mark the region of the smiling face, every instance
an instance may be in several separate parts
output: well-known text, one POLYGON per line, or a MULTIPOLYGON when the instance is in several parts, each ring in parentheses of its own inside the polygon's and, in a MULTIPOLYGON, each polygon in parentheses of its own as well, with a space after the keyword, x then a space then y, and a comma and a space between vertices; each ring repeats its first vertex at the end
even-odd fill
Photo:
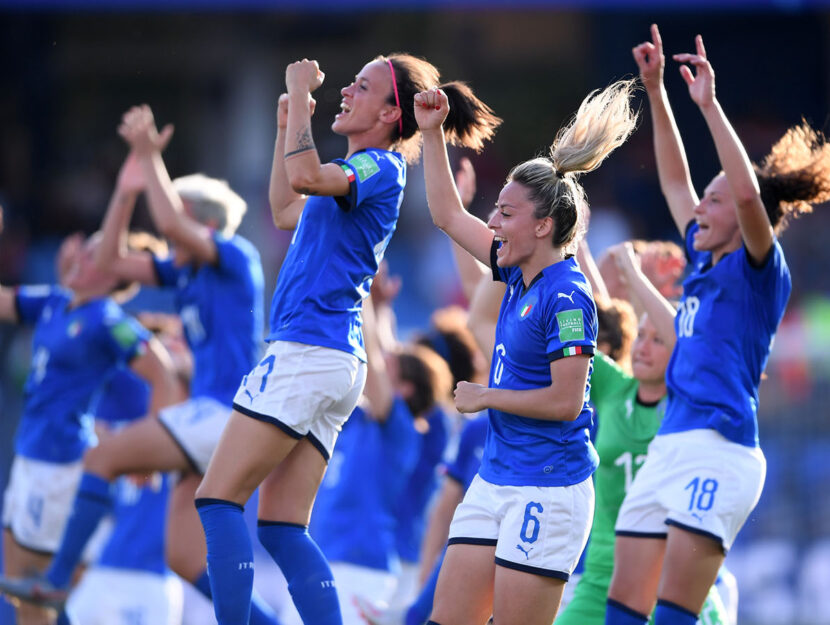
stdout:
POLYGON ((660 338, 654 325, 650 320, 647 314, 643 314, 639 325, 638 334, 633 343, 631 360, 633 376, 641 383, 664 383, 666 370, 671 353, 670 349, 660 338))
MULTIPOLYGON (((381 119, 381 115, 397 108, 394 104, 389 103, 393 90, 391 69, 384 60, 374 60, 363 67, 351 84, 341 89, 341 110, 331 127, 334 132, 346 136, 350 136, 370 131, 381 125, 389 125, 390 133, 393 126, 381 119)), ((397 118, 394 119, 392 124, 397 124, 397 118)))
POLYGON ((694 210, 694 216, 699 226, 699 230, 694 236, 694 249, 698 251, 708 251, 713 253, 717 258, 738 248, 741 243, 741 235, 737 217, 737 210, 725 174, 721 173, 712 180, 705 190, 704 196, 694 210))
POLYGON ((488 225, 495 233, 497 239, 503 242, 497 253, 497 264, 501 267, 520 266, 531 258, 541 241, 550 249, 550 244, 546 236, 544 240, 538 236, 537 229, 545 220, 534 217, 535 207, 528 195, 528 189, 518 182, 512 181, 503 187, 496 205, 496 210, 488 221, 488 225))

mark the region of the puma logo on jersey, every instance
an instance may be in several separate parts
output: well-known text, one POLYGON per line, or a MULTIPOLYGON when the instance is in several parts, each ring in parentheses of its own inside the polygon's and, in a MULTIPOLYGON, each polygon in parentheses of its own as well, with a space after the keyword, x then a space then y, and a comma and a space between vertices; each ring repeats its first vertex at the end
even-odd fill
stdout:
POLYGON ((573 304, 574 302, 572 297, 575 291, 572 290, 568 295, 565 294, 561 292, 557 294, 557 298, 563 298, 567 299, 573 304))
POLYGON ((520 544, 515 545, 519 550, 525 554, 527 560, 528 559, 529 561, 529 554, 531 550, 532 552, 533 547, 528 548, 527 550, 523 548, 520 544))

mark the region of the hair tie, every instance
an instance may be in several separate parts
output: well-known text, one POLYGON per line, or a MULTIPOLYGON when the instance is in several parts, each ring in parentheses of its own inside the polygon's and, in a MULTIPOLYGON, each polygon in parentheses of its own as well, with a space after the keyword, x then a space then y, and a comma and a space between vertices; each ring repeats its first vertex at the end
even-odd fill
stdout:
POLYGON ((400 102, 396 79, 394 68, 392 63, 390 59, 386 59, 389 66, 392 78, 393 89, 395 97, 396 106, 401 110, 401 115, 398 120, 399 124, 399 133, 402 137, 402 116, 403 112, 400 106, 400 102))
POLYGON ((557 168, 557 167, 553 166, 553 170, 555 177, 559 179, 560 180, 564 179, 564 173, 557 168))

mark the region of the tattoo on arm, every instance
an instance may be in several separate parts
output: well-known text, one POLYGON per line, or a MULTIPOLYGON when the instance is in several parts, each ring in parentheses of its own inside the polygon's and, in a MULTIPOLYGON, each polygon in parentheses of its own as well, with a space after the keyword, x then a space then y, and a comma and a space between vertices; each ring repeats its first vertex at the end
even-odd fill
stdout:
POLYGON ((315 147, 311 133, 310 127, 306 127, 297 132, 297 148, 285 154, 283 158, 287 158, 315 149, 315 147))

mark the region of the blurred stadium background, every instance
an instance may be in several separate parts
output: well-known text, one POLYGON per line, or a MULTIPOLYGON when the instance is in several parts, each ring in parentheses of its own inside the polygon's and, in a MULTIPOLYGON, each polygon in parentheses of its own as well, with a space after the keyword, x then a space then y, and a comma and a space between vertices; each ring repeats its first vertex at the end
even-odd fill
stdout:
MULTIPOLYGON (((122 114, 132 103, 150 103, 160 124, 175 122, 177 131, 165 157, 173 176, 199 171, 228 179, 250 204, 240 232, 254 241, 262 253, 270 293, 290 237, 272 228, 266 198, 275 127, 275 107, 287 63, 303 57, 318 59, 327 79, 319 92, 314 134, 323 159, 342 155, 345 145, 327 129, 340 102, 339 90, 375 54, 402 51, 426 56, 442 70, 444 79, 465 79, 506 121, 492 145, 474 160, 480 188, 473 210, 483 216, 492 205, 509 166, 544 149, 587 92, 636 71, 629 49, 648 37, 648 24, 659 23, 668 54, 692 49, 694 34, 702 33, 716 73, 719 98, 754 160, 761 158, 780 135, 803 117, 826 132, 830 91, 830 1, 601 1, 577 2, 415 1, 143 0, 0 0, 0 204, 4 205, 6 226, 0 240, 0 281, 5 285, 54 281, 54 252, 65 234, 97 229, 126 149, 114 132, 122 114)), ((741 624, 830 624, 830 270, 830 206, 791 226, 782 240, 794 278, 794 292, 762 387, 761 440, 770 465, 764 495, 726 561, 740 582, 741 624)), ((647 110, 639 131, 601 170, 584 179, 593 210, 589 239, 597 256, 607 245, 632 237, 678 239, 657 185, 647 110)), ((433 228, 425 205, 421 171, 411 167, 404 210, 388 254, 391 271, 404 277, 404 289, 395 306, 402 336, 426 324, 431 309, 462 300, 446 238, 433 228)), ((30 333, 0 326, 0 489, 5 487, 29 357, 30 333)), ((699 190, 717 171, 716 155, 703 122, 670 60, 666 81, 699 190)), ((133 224, 151 229, 146 211, 141 207, 133 224)), ((13 622, 8 606, 0 606, 0 624, 13 622)))

